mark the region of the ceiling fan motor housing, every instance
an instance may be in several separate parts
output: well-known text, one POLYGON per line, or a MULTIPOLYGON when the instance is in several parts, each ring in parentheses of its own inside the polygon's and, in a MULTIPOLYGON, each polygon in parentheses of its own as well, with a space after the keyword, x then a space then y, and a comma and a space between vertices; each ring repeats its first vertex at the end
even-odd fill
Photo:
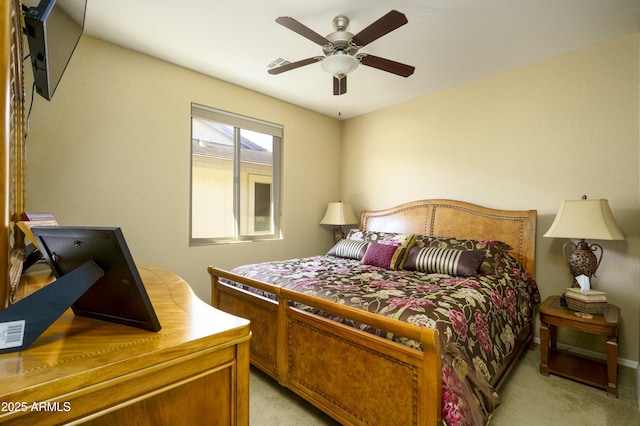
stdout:
POLYGON ((355 35, 345 30, 347 29, 350 20, 344 16, 336 16, 333 21, 333 25, 336 31, 329 34, 325 37, 331 44, 323 46, 323 51, 326 56, 329 56, 339 51, 341 51, 351 55, 356 55, 358 48, 350 42, 355 35))

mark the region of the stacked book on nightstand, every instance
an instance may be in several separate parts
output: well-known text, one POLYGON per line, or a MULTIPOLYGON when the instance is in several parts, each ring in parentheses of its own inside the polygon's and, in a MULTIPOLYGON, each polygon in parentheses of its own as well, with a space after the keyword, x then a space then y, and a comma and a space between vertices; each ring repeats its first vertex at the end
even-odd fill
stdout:
POLYGON ((592 314, 603 314, 607 306, 607 302, 606 293, 601 291, 591 290, 584 291, 579 288, 568 288, 564 295, 569 308, 576 311, 592 314))

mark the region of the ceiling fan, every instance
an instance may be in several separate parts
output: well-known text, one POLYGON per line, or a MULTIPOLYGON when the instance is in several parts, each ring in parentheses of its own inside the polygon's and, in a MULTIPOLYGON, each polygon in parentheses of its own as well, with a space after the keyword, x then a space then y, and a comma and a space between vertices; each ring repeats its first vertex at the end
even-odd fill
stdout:
POLYGON ((323 50, 324 56, 315 56, 267 70, 269 74, 275 75, 317 62, 321 62, 321 67, 327 72, 333 75, 333 95, 341 95, 347 92, 347 74, 357 68, 359 64, 375 68, 404 77, 410 76, 414 72, 415 67, 365 53, 357 53, 361 48, 403 25, 408 22, 406 16, 400 12, 392 10, 355 35, 346 30, 349 24, 349 19, 345 16, 338 16, 333 19, 333 26, 335 31, 324 37, 304 25, 293 18, 286 16, 277 18, 276 22, 321 46, 323 50))

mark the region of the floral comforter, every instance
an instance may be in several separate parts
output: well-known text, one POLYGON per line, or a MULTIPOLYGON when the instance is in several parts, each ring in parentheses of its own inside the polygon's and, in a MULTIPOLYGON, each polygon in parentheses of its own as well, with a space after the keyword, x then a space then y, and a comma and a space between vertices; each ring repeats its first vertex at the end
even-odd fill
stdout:
MULTIPOLYGON (((498 395, 489 383, 514 347, 519 332, 534 317, 534 304, 539 301, 537 286, 527 272, 507 253, 494 273, 463 277, 403 270, 391 270, 361 263, 360 261, 327 255, 248 265, 236 268, 232 272, 251 278, 414 324, 438 329, 443 350, 443 419, 449 426, 486 424, 493 410, 499 403, 498 395)), ((419 349, 417 342, 397 337, 396 340, 419 349)), ((379 330, 366 329, 372 333, 381 334, 379 330)))

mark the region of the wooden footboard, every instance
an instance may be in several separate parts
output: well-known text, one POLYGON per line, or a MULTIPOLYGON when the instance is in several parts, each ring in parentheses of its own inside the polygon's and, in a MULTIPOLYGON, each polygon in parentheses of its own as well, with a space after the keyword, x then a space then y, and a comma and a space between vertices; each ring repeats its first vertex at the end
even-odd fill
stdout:
POLYGON ((208 267, 212 278, 213 305, 217 308, 251 320, 251 360, 253 364, 314 405, 343 424, 395 425, 399 424, 430 425, 437 424, 441 418, 441 404, 442 368, 438 332, 434 329, 419 327, 272 286, 212 267, 208 267), (423 352, 292 307, 290 302, 297 302, 422 342, 423 352), (225 278, 276 294, 277 302, 249 293, 219 281, 219 278, 225 278))
MULTIPOLYGON (((442 363, 438 330, 419 327, 270 285, 209 266, 211 277, 213 306, 251 321, 251 363, 343 424, 400 425, 436 425, 442 421, 442 363), (290 304, 294 301, 421 342, 425 351, 421 352, 391 341, 294 308, 290 304), (274 294, 277 300, 271 300, 223 283, 218 278, 226 278, 274 294)), ((497 210, 460 201, 436 199, 415 201, 381 211, 365 211, 361 213, 360 229, 476 239, 498 240, 510 244, 512 253, 531 275, 535 275, 536 210, 497 210)), ((492 384, 498 387, 521 353, 533 341, 531 324, 520 335, 519 343, 496 376, 492 384)))

